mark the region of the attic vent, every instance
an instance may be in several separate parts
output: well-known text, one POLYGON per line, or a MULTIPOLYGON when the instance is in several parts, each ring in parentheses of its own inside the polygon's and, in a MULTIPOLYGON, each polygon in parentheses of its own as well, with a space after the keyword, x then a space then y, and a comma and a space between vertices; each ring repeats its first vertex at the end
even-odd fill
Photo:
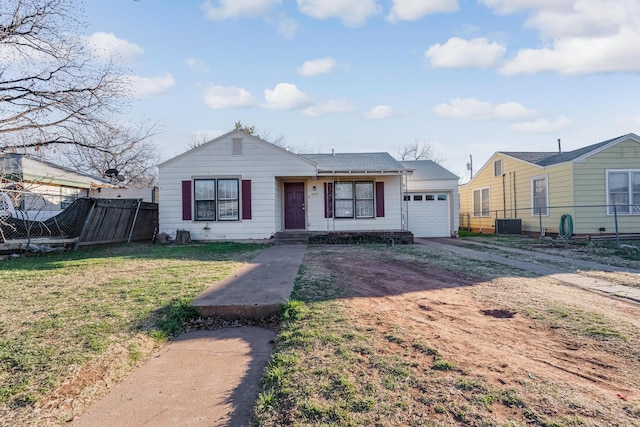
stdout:
POLYGON ((501 159, 494 161, 494 176, 502 176, 503 174, 502 163, 502 159, 501 159))
POLYGON ((242 138, 233 138, 232 143, 232 155, 237 156, 239 156, 243 154, 243 143, 242 138))

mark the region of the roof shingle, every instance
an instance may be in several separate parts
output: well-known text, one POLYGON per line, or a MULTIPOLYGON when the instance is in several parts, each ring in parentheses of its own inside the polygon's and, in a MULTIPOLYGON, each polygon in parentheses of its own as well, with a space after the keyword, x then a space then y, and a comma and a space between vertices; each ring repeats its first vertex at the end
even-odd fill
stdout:
POLYGON ((387 153, 381 152, 377 153, 347 153, 325 154, 299 154, 299 156, 318 164, 318 172, 398 172, 407 170, 404 166, 387 153))

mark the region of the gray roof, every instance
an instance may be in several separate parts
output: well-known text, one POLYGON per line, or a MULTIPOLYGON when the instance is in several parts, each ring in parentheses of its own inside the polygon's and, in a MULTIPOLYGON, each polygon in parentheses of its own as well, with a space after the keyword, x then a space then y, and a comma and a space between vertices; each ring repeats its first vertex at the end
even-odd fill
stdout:
POLYGON ((5 160, 4 165, 5 168, 9 168, 13 172, 22 173, 23 171, 22 159, 27 158, 45 165, 70 173, 85 177, 100 183, 112 185, 110 181, 106 179, 75 170, 65 166, 59 165, 35 156, 27 154, 8 153, 0 155, 0 160, 5 160))
POLYGON ((415 170, 411 176, 410 180, 458 180, 459 177, 435 162, 431 160, 419 160, 415 161, 400 161, 401 164, 407 168, 415 170))
POLYGON ((408 169, 386 152, 379 152, 377 153, 347 153, 325 154, 299 154, 299 156, 318 164, 318 172, 322 173, 347 172, 404 172, 408 169))
POLYGON ((582 156, 586 155, 607 145, 616 140, 622 139, 626 137, 632 137, 639 138, 633 134, 628 134, 614 138, 564 153, 552 152, 498 152, 505 155, 506 155, 531 163, 541 166, 548 166, 574 160, 582 156))

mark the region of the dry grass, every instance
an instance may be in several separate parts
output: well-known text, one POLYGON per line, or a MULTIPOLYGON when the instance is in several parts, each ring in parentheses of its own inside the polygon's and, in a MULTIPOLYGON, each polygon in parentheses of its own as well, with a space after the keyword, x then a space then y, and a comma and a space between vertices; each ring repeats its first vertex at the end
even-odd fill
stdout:
POLYGON ((623 384, 630 390, 640 388, 640 321, 626 321, 624 317, 639 311, 627 303, 558 284, 550 280, 528 277, 522 272, 497 265, 466 260, 444 251, 437 252, 406 247, 384 248, 373 246, 344 248, 310 248, 296 282, 294 298, 285 309, 285 321, 276 342, 276 351, 266 369, 263 391, 256 404, 256 421, 262 427, 291 425, 302 426, 522 426, 640 426, 640 404, 619 400, 608 387, 623 384), (357 257, 389 265, 390 274, 422 268, 426 276, 436 268, 451 269, 452 277, 461 278, 455 271, 465 271, 465 276, 477 278, 474 285, 463 289, 451 288, 399 295, 393 292, 383 296, 354 298, 348 284, 360 282, 361 277, 347 277, 344 272, 322 267, 328 265, 322 258, 357 257), (498 333, 527 335, 535 333, 554 342, 529 341, 507 352, 539 358, 522 372, 515 368, 527 358, 491 358, 464 345, 474 339, 466 328, 480 335, 477 311, 489 316, 508 312, 503 325, 522 326, 522 330, 501 332, 496 329, 486 331, 478 340, 492 339, 502 348, 498 333), (593 374, 561 359, 573 357, 546 349, 559 343, 585 350, 593 358, 582 363, 602 363, 610 376, 609 380, 583 378, 593 374), (427 300, 422 311, 411 311, 417 300, 427 300), (432 309, 437 303, 450 309, 438 313, 432 309), (620 362, 621 366, 608 365, 597 357, 620 362), (474 304, 463 306, 464 300, 474 304))
POLYGON ((210 284, 224 277, 253 255, 260 247, 234 244, 211 244, 180 247, 148 247, 144 245, 128 245, 2 261, 0 299, 0 425, 42 425, 66 420, 110 386, 123 378, 169 337, 179 332, 183 322, 196 314, 188 305, 191 299, 210 284))
POLYGON ((496 245, 552 255, 615 266, 636 269, 640 268, 638 264, 640 257, 640 241, 635 240, 621 241, 622 248, 617 248, 615 240, 595 240, 589 241, 582 239, 554 239, 550 240, 517 236, 507 236, 487 235, 481 236, 473 235, 462 239, 469 241, 496 245))

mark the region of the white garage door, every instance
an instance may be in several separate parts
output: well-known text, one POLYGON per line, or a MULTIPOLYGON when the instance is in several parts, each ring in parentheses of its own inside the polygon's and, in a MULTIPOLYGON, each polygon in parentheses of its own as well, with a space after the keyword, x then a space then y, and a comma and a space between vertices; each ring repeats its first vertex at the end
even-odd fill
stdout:
POLYGON ((408 229, 413 233, 415 237, 450 237, 451 233, 450 216, 450 194, 446 193, 416 193, 406 193, 405 198, 408 209, 408 229))

